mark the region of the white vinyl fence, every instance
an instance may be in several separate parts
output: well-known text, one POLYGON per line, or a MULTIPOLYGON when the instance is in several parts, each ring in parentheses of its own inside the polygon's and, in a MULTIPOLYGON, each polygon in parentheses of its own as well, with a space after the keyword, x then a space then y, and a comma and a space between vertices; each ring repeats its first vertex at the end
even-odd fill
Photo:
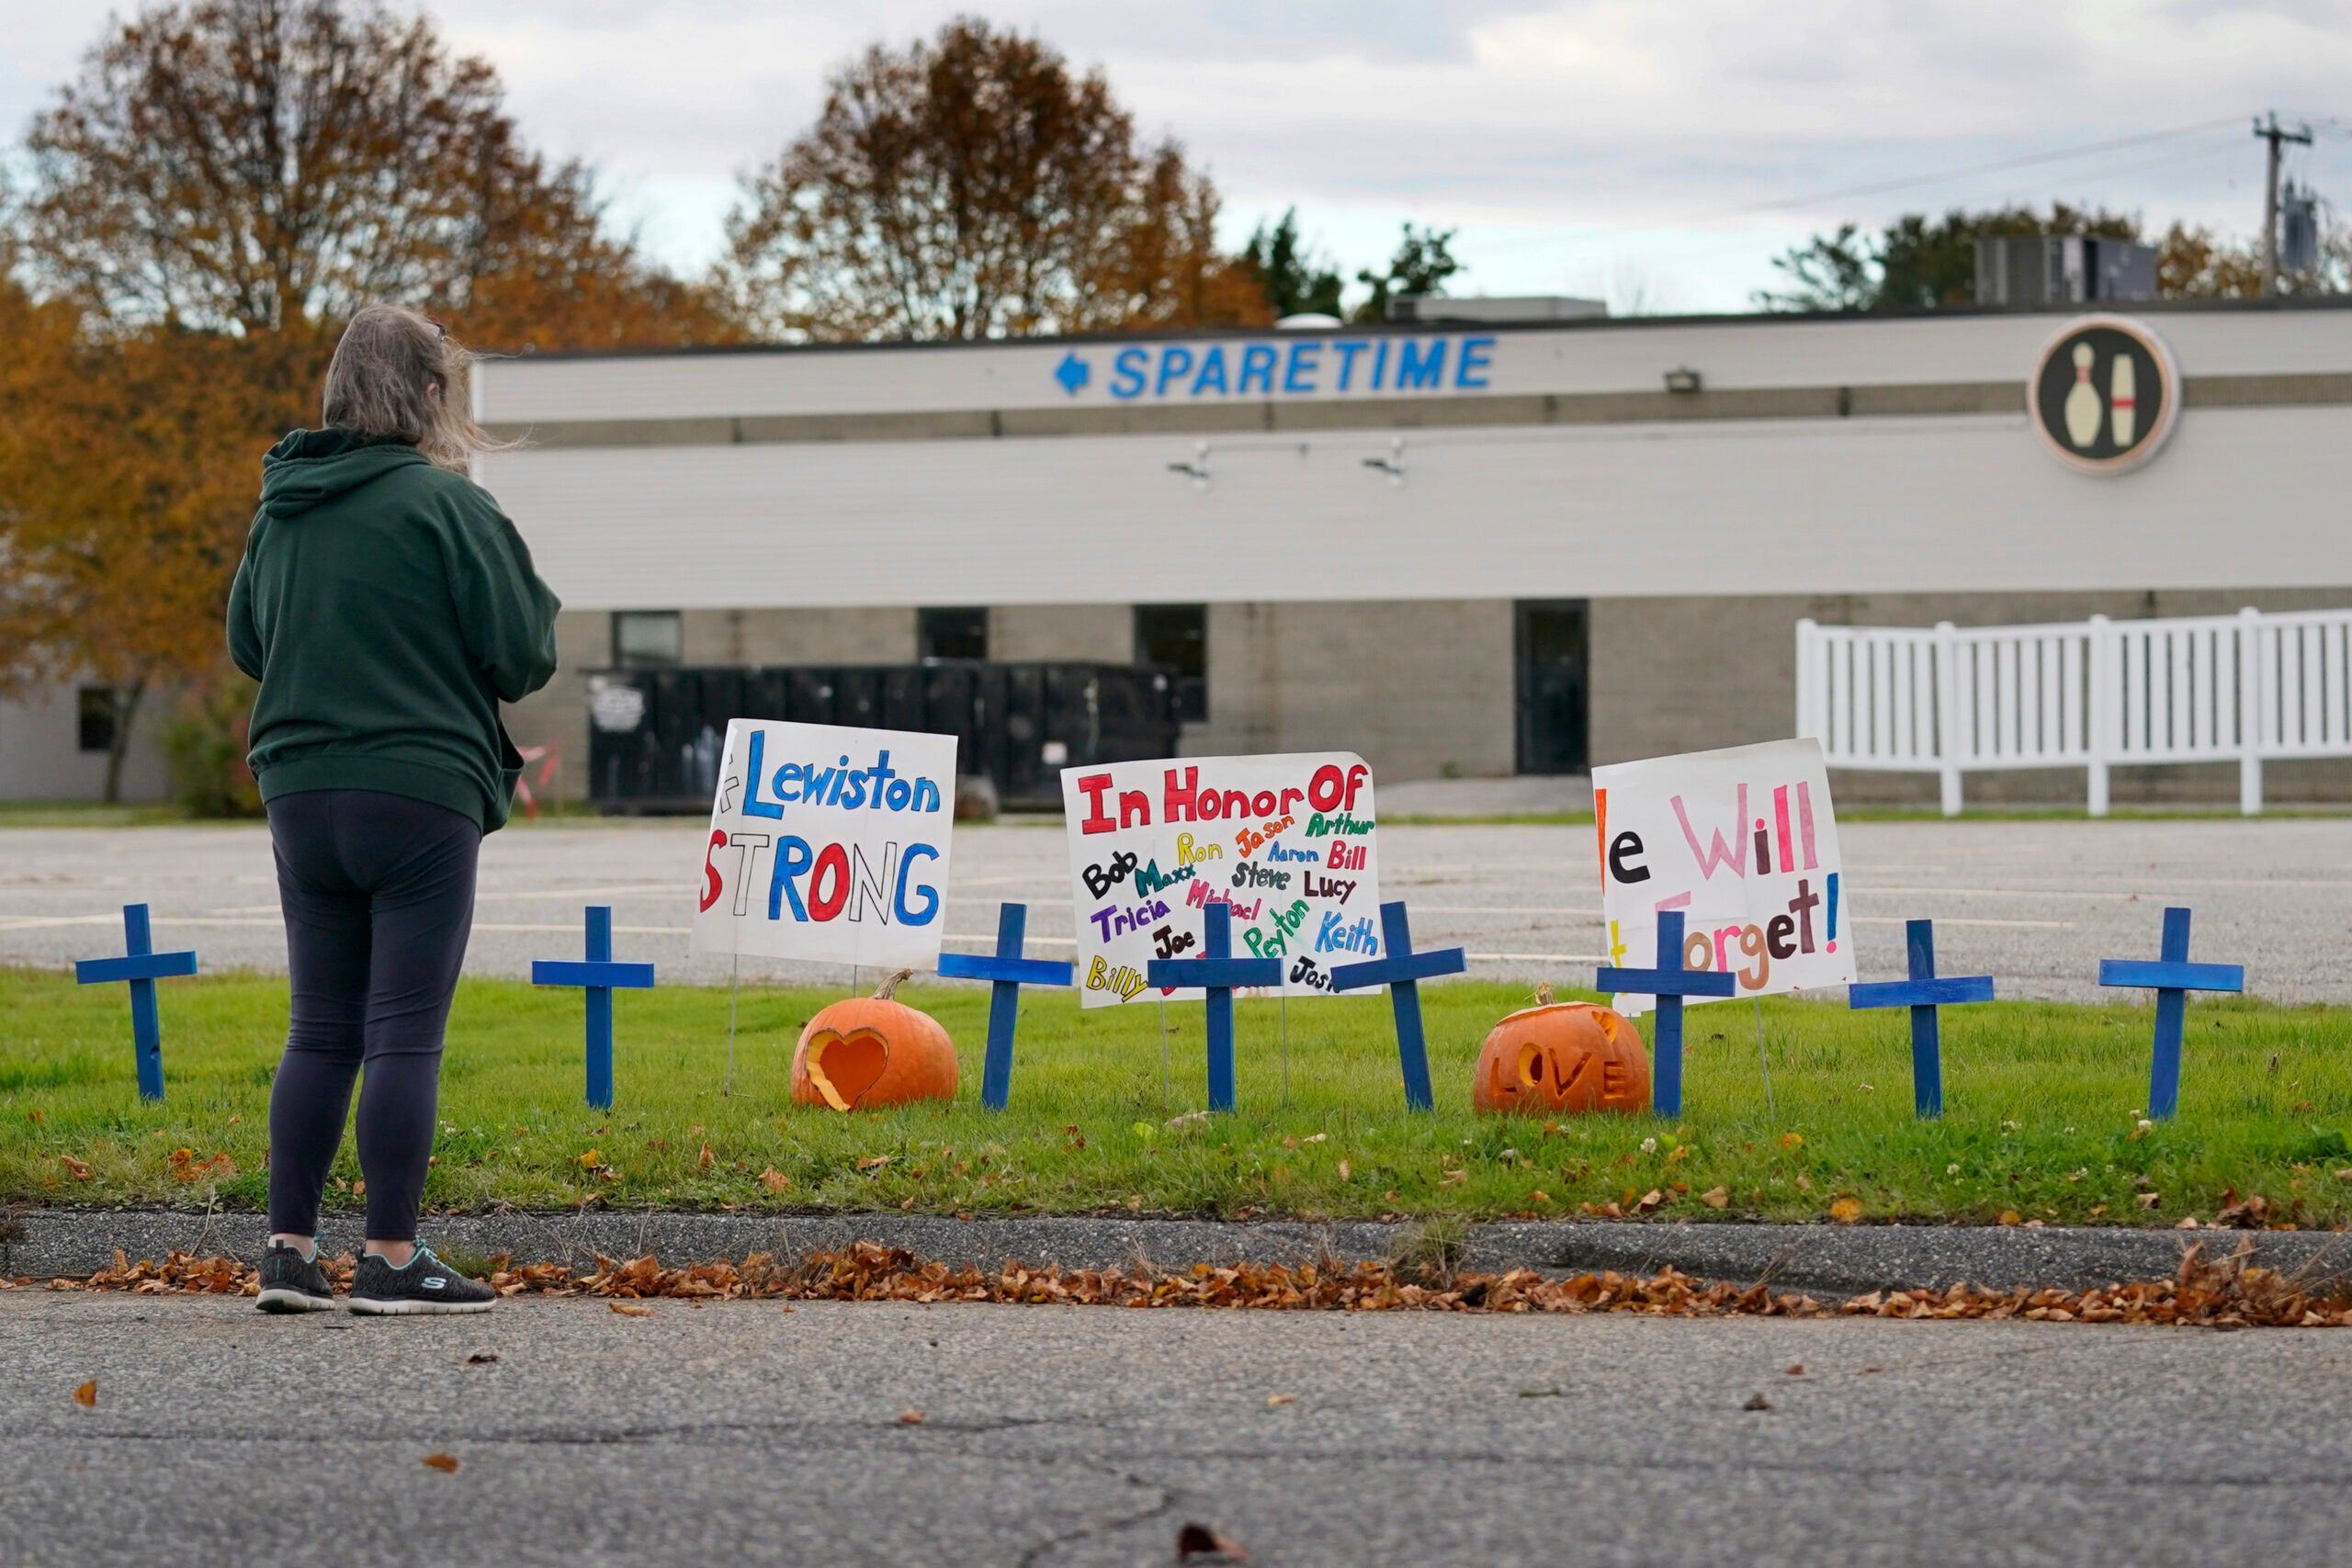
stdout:
POLYGON ((2267 615, 2248 608, 2233 616, 1960 628, 1945 622, 1931 629, 1826 626, 1804 619, 1797 624, 1797 735, 1819 739, 1829 767, 1939 774, 1944 814, 1960 814, 1962 775, 1968 772, 2075 766, 2087 768, 2089 814, 2107 815, 2110 767, 2236 761, 2243 813, 2260 814, 2265 760, 2352 757, 2352 609, 2267 615))

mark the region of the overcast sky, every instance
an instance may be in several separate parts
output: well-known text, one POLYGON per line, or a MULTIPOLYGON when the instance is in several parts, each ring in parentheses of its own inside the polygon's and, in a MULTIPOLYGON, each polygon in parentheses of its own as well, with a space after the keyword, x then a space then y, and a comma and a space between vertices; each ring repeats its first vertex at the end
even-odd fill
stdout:
MULTIPOLYGON (((1770 258, 1815 230, 1951 205, 2071 197, 2249 232, 2259 223, 2262 160, 2248 121, 2268 107, 2315 123, 2319 144, 2290 164, 2352 208, 2352 0, 1011 0, 968 6, 889 0, 439 0, 427 7, 458 46, 495 62, 525 129, 547 150, 599 164, 617 217, 673 266, 703 266, 716 252, 737 173, 767 157, 817 112, 828 67, 877 39, 902 43, 964 8, 1038 31, 1080 64, 1101 64, 1147 131, 1175 133, 1218 180, 1234 241, 1288 205, 1348 270, 1385 258, 1403 220, 1459 229, 1460 292, 1605 294, 1621 309, 1736 310, 1773 276, 1770 258)), ((18 130, 119 7, 85 0, 1 0, 0 124, 18 130)))

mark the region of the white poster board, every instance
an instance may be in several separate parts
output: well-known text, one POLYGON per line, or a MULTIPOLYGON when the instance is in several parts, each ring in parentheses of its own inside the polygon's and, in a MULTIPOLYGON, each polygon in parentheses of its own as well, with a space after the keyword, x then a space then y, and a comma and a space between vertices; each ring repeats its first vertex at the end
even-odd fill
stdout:
POLYGON ((941 947, 949 866, 956 740, 953 736, 736 718, 729 722, 706 846, 690 944, 695 953, 751 955, 880 967, 935 968, 941 947))
POLYGON ((1286 995, 1329 994, 1331 967, 1380 956, 1376 826, 1371 770, 1353 753, 1334 752, 1134 761, 1064 769, 1062 778, 1077 941, 1076 979, 1085 1008, 1201 997, 1197 988, 1164 992, 1146 987, 1152 958, 1201 958, 1207 905, 1230 907, 1231 956, 1281 959, 1286 995))
MULTIPOLYGON (((1610 962, 1621 967, 1674 966, 1655 952, 1657 912, 1676 908, 1686 911, 1684 967, 1733 972, 1742 998, 1852 983, 1857 971, 1838 835, 1821 750, 1813 739, 1794 739, 1600 767, 1593 770, 1597 837, 1610 962)), ((1629 1014, 1648 1010, 1655 998, 1626 994, 1613 1004, 1629 1014)))

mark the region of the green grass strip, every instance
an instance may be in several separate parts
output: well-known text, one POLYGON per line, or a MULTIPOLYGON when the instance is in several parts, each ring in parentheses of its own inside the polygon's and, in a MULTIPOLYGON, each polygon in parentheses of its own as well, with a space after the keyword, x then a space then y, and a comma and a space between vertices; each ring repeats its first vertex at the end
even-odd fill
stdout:
MULTIPOLYGON (((2228 1190, 2267 1197, 2274 1219, 2330 1227, 2352 1219, 2352 1010, 2226 1000, 2191 1002, 2181 1116, 2170 1125, 2142 1129, 2153 1021, 2147 1007, 2006 1002, 1945 1013, 1946 1119, 1913 1119, 1905 1015, 1781 998, 1762 1007, 1775 1110, 1768 1114, 1750 1003, 1693 1010, 1683 1122, 1600 1116, 1543 1122, 1475 1116, 1467 1107, 1473 1061, 1492 1022, 1527 1000, 1520 987, 1480 981, 1423 987, 1437 1110, 1417 1117, 1404 1109, 1385 998, 1304 1000, 1288 1008, 1289 1096, 1283 1099, 1279 1003, 1238 1004, 1239 1112, 1195 1125, 1166 1125, 1204 1103, 1201 1005, 1167 1009, 1170 1089, 1162 1090, 1160 1010, 1144 1005, 1082 1015, 1070 995, 1027 994, 1011 1110, 991 1114, 978 1104, 987 990, 933 984, 900 995, 940 1019, 959 1043, 962 1086, 958 1100, 844 1116, 790 1104, 787 1064, 798 1028, 834 995, 803 987, 744 989, 732 1097, 724 1096, 728 992, 684 986, 617 996, 616 1107, 606 1116, 583 1104, 580 994, 475 979, 460 987, 450 1028, 429 1206, 609 1207, 1120 1212, 1198 1214, 1562 1216, 1609 1204, 1676 1218, 1815 1220, 1852 1198, 1864 1218, 2155 1224, 2215 1214, 2228 1190)), ((268 1088, 284 1036, 288 992, 284 978, 230 974, 162 985, 167 1100, 139 1103, 121 987, 80 987, 56 973, 0 968, 0 1201, 263 1206, 268 1088)), ((353 1209, 358 1173, 347 1142, 328 1201, 353 1209)))

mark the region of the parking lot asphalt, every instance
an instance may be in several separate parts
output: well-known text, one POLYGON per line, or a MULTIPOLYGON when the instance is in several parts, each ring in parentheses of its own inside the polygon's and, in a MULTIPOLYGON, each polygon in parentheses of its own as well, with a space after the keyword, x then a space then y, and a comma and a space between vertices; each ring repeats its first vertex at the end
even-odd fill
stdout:
POLYGON ((2327 1330, 2233 1333, 2062 1324, 1244 1312, 891 1303, 651 1303, 647 1316, 618 1315, 603 1301, 510 1300, 483 1318, 265 1318, 242 1299, 99 1296, 28 1290, 0 1293, 0 1561, 27 1564, 593 1564, 633 1562, 1170 1564, 1182 1525, 1203 1524, 1247 1548, 1252 1564, 1966 1564, 2324 1562, 2340 1561, 2352 1514, 2352 1336, 2327 1330))
MULTIPOLYGON (((2280 1001, 2352 1001, 2352 818, 1859 821, 1844 824, 1846 904, 1853 913, 1864 977, 1900 975, 1905 919, 1933 916, 1942 972, 1994 974, 2004 995, 2093 1000, 2100 957, 2154 957, 2163 907, 2185 903, 2196 910, 2194 957, 2246 964, 2250 991, 2280 1001)), ((148 902, 160 942, 197 947, 206 968, 283 971, 286 950, 266 828, 249 824, 102 829, 0 829, 0 963, 53 966, 119 949, 121 904, 148 902)), ((534 957, 577 956, 584 905, 612 905, 619 955, 656 962, 665 983, 726 983, 727 960, 689 954, 687 934, 704 829, 693 819, 571 819, 514 827, 486 840, 469 973, 521 977, 534 957)), ((1381 896, 1408 900, 1419 945, 1465 945, 1473 976, 1586 985, 1604 946, 1592 829, 1582 826, 1396 824, 1381 829, 1381 896)), ((1057 820, 962 827, 956 831, 946 917, 951 951, 991 946, 999 901, 1027 901, 1031 946, 1046 957, 1074 946, 1066 855, 1057 820)), ((784 978, 788 972, 745 959, 744 979, 784 978)), ((834 985, 851 978, 796 967, 789 976, 834 985)))

